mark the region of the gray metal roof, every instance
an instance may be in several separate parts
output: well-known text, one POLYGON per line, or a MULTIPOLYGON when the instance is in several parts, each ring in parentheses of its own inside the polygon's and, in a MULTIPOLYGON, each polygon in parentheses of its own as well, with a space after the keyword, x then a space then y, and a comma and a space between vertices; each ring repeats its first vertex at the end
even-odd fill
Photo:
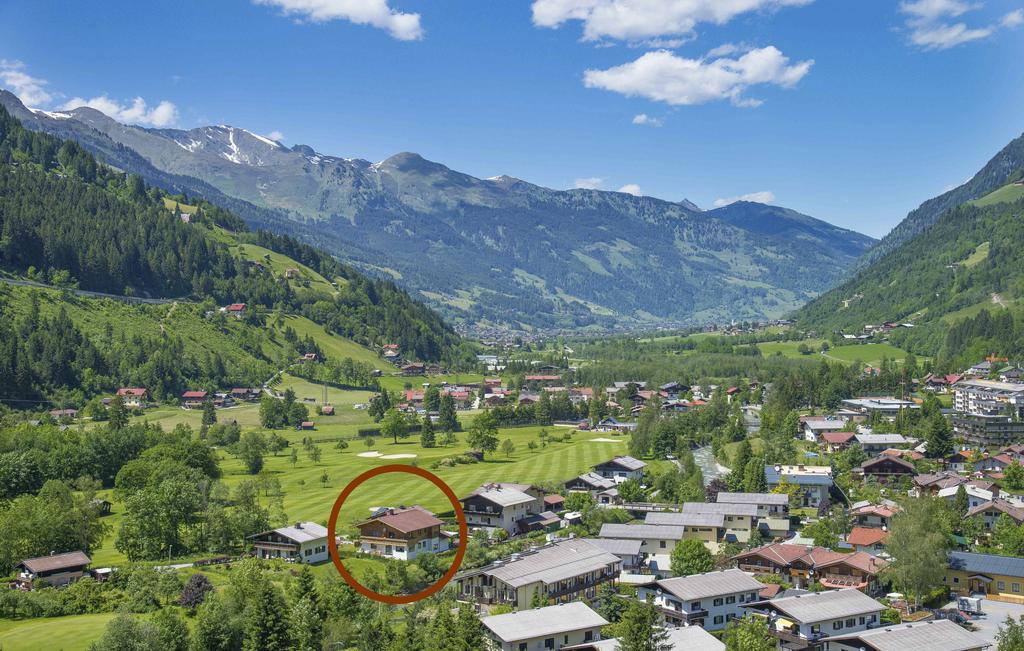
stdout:
POLYGON ((683 504, 683 513, 714 513, 727 515, 756 517, 758 512, 758 505, 753 503, 740 503, 718 502, 714 503, 694 502, 688 502, 683 504))
POLYGON ((883 611, 885 606, 856 589, 846 589, 822 592, 772 600, 767 607, 781 611, 790 618, 802 623, 812 623, 883 611))
MULTIPOLYGON (((509 506, 522 503, 531 502, 537 500, 533 496, 515 489, 509 488, 492 488, 494 489, 479 490, 475 491, 470 497, 480 497, 500 506, 509 506)), ((463 498, 464 500, 470 498, 463 498)))
POLYGON ((614 464, 631 471, 639 470, 646 467, 646 463, 630 456, 618 456, 608 461, 598 464, 594 467, 602 466, 608 464, 614 464))
POLYGON ((640 524, 634 525, 609 523, 603 524, 598 537, 603 538, 636 539, 647 540, 681 540, 685 534, 685 527, 679 526, 640 524))
POLYGON ((861 444, 905 444, 907 441, 902 435, 893 433, 872 433, 868 434, 857 434, 853 437, 861 444))
POLYGON ((981 636, 971 633, 949 620, 936 620, 932 621, 896 625, 852 634, 828 637, 829 641, 855 641, 862 642, 875 651, 966 651, 991 647, 991 642, 981 636))
POLYGON ((483 573, 494 577, 512 587, 519 587, 540 581, 549 584, 586 573, 603 569, 612 564, 622 564, 618 557, 580 539, 571 539, 553 543, 534 552, 525 553, 515 560, 482 569, 483 573))
POLYGON ((678 513, 670 512, 648 512, 645 517, 645 524, 652 525, 688 526, 693 527, 724 527, 724 513, 718 513, 699 511, 678 513))
POLYGON ((642 540, 630 539, 596 538, 587 538, 582 540, 603 550, 609 553, 617 555, 638 555, 642 544, 642 540))
POLYGON ((788 505, 790 497, 786 494, 766 493, 721 492, 720 492, 717 496, 717 503, 747 504, 764 505, 788 505))
POLYGON ((1024 577, 1024 558, 997 555, 962 552, 949 552, 949 568, 970 572, 990 574, 999 574, 1014 577, 1024 577))
MULTIPOLYGON (((671 651, 724 651, 726 647, 722 642, 699 626, 688 626, 668 630, 667 642, 671 651)), ((618 637, 609 639, 569 646, 561 648, 565 651, 577 650, 582 651, 617 651, 619 647, 618 637)))
POLYGON ((248 537, 251 539, 271 533, 275 533, 285 537, 297 543, 307 542, 327 537, 328 531, 326 527, 314 522, 301 522, 291 526, 283 527, 270 531, 260 533, 248 537))
POLYGON ((569 603, 481 618, 481 623, 503 642, 512 642, 584 629, 602 627, 610 623, 582 602, 569 603))
POLYGON ((816 472, 808 470, 814 468, 826 468, 828 467, 810 466, 805 466, 803 470, 796 466, 782 466, 780 470, 776 470, 776 467, 771 465, 765 465, 766 482, 770 485, 778 484, 781 476, 784 476, 788 482, 803 485, 826 485, 831 486, 833 482, 830 469, 828 473, 824 472, 816 472))
POLYGON ((578 476, 578 477, 565 483, 569 483, 578 479, 595 488, 605 489, 614 487, 617 485, 615 481, 609 478, 604 477, 594 472, 589 472, 578 476))
POLYGON ((737 568, 701 574, 660 580, 655 582, 658 587, 685 602, 723 595, 746 592, 758 592, 765 586, 737 568))

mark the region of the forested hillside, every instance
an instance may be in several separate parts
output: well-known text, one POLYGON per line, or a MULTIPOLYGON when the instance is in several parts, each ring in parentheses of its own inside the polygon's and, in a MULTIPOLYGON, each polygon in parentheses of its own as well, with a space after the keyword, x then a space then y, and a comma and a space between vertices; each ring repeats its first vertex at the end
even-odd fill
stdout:
POLYGON ((1024 200, 982 206, 967 204, 951 209, 931 227, 860 272, 855 277, 797 312, 798 326, 827 334, 835 331, 860 332, 864 325, 888 322, 909 322, 915 327, 895 329, 888 335, 892 343, 920 355, 938 356, 937 367, 957 368, 993 352, 1012 358, 1024 356, 1024 200))
POLYGON ((392 283, 368 278, 324 253, 286 236, 247 231, 239 218, 202 201, 186 222, 165 204, 166 192, 146 186, 138 176, 125 175, 100 164, 76 143, 26 130, 0 107, 0 273, 60 286, 65 294, 40 310, 39 292, 10 287, 0 292, 0 391, 30 398, 64 392, 87 395, 133 381, 147 385, 160 397, 181 389, 186 383, 207 386, 222 382, 253 383, 266 378, 286 342, 276 341, 267 322, 270 315, 294 314, 320 324, 330 333, 370 347, 397 342, 408 357, 458 364, 467 354, 459 338, 440 318, 392 283), (76 288, 118 295, 182 300, 177 317, 188 317, 181 331, 163 327, 170 306, 128 306, 71 295, 76 288), (325 280, 308 288, 239 253, 244 247, 279 255, 325 280), (207 317, 221 305, 239 302, 250 305, 246 319, 236 324, 207 317))

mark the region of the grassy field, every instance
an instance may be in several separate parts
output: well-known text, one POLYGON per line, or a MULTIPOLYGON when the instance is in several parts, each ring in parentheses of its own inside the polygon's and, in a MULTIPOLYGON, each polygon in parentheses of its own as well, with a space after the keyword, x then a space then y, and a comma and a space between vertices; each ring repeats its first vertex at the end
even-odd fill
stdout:
POLYGON ((395 372, 395 367, 385 362, 373 351, 350 340, 328 332, 320 325, 315 323, 304 317, 290 315, 285 317, 283 327, 291 327, 300 338, 311 337, 327 357, 339 360, 346 357, 372 366, 385 372, 395 372))
POLYGON ((884 356, 891 360, 903 361, 907 355, 906 351, 886 343, 871 343, 857 345, 832 347, 824 356, 836 361, 848 362, 856 360, 871 365, 878 365, 884 356))
POLYGON ((1024 185, 1014 184, 1010 184, 1000 188, 981 198, 970 202, 972 204, 981 207, 1002 203, 1012 202, 1024 197, 1024 185))
POLYGON ((820 339, 808 339, 799 341, 768 342, 758 343, 757 346, 761 351, 763 356, 770 356, 779 353, 788 358, 795 358, 810 357, 818 351, 824 340, 820 339), (801 345, 805 345, 816 352, 809 355, 802 355, 798 349, 801 345))
POLYGON ((483 375, 465 373, 436 376, 386 376, 379 378, 382 388, 392 391, 402 391, 408 385, 419 390, 426 382, 435 385, 439 385, 446 381, 448 384, 479 383, 483 382, 483 375))
POLYGON ((42 618, 23 620, 0 619, 0 647, 5 651, 37 651, 41 649, 71 651, 83 650, 100 637, 107 623, 116 616, 114 612, 53 618, 42 618))

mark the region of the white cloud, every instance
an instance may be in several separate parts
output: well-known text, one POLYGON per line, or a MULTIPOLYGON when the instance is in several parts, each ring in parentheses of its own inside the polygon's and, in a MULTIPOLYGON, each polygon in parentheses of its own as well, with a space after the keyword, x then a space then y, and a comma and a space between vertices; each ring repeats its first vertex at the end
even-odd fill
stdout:
POLYGON ((636 196, 641 196, 642 192, 640 186, 636 184, 626 184, 621 187, 616 191, 626 193, 636 196))
POLYGON ((1014 28, 1024 24, 1024 9, 1018 9, 1008 13, 1001 19, 1001 25, 1006 28, 1014 28))
POLYGON ((635 61, 605 70, 588 70, 583 74, 586 87, 604 89, 630 96, 639 96, 673 105, 693 105, 728 99, 735 105, 748 107, 760 105, 760 100, 744 98, 742 93, 751 86, 765 83, 791 89, 811 70, 814 60, 807 60, 790 65, 789 59, 772 45, 763 48, 750 50, 738 58, 688 59, 663 50, 646 53, 635 61))
POLYGON ((178 120, 178 111, 174 104, 165 100, 150 108, 142 97, 135 97, 130 104, 124 104, 109 98, 106 94, 89 99, 76 97, 64 103, 61 108, 67 110, 85 106, 95 109, 120 122, 162 127, 170 126, 178 120))
POLYGON ((284 140, 285 136, 281 131, 275 130, 271 132, 266 136, 273 140, 281 142, 284 140))
POLYGON ((632 120, 632 124, 637 125, 642 125, 646 126, 659 127, 663 126, 664 122, 662 118, 652 117, 644 113, 642 113, 635 116, 632 120))
POLYGON ((605 179, 601 177, 585 177, 575 179, 573 187, 577 189, 599 189, 603 186, 605 179))
POLYGON ((1017 10, 1004 15, 999 24, 969 26, 966 22, 952 20, 984 7, 984 2, 970 3, 961 0, 904 0, 900 5, 900 11, 907 16, 905 24, 909 32, 910 43, 927 50, 943 50, 974 41, 988 38, 1001 28, 1012 28, 1024 23, 1024 10, 1017 10))
POLYGON ((423 36, 424 32, 420 23, 420 13, 404 13, 391 8, 388 4, 388 0, 252 0, 256 4, 278 7, 287 15, 293 15, 315 22, 326 22, 336 20, 346 20, 359 25, 370 25, 387 31, 397 40, 420 40, 423 36))
POLYGON ((715 200, 713 204, 716 207, 723 207, 739 201, 755 202, 765 204, 771 204, 775 202, 776 198, 773 192, 769 191, 761 191, 728 198, 720 198, 715 200))
POLYGON ((53 100, 53 96, 46 89, 48 81, 33 77, 25 72, 25 66, 21 61, 0 59, 0 82, 18 97, 27 107, 41 107, 47 105, 53 100))
POLYGON ((725 24, 740 14, 761 10, 775 10, 783 7, 808 5, 814 0, 534 0, 532 7, 533 23, 539 27, 557 28, 569 21, 578 20, 583 22, 583 40, 598 41, 604 37, 629 41, 640 41, 664 36, 691 35, 699 23, 725 24))

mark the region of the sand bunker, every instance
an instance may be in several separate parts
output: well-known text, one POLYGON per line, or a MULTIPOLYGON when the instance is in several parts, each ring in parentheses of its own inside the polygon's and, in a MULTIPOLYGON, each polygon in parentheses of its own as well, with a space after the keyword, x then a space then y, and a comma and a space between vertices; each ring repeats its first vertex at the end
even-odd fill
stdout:
POLYGON ((414 458, 419 455, 408 453, 404 453, 402 454, 394 454, 384 455, 379 458, 386 459, 401 459, 414 458))
POLYGON ((623 439, 598 438, 590 439, 590 441, 594 442, 609 443, 614 443, 623 442, 623 439))
POLYGON ((357 456, 362 457, 374 458, 384 456, 378 451, 371 451, 369 452, 358 453, 357 456))

